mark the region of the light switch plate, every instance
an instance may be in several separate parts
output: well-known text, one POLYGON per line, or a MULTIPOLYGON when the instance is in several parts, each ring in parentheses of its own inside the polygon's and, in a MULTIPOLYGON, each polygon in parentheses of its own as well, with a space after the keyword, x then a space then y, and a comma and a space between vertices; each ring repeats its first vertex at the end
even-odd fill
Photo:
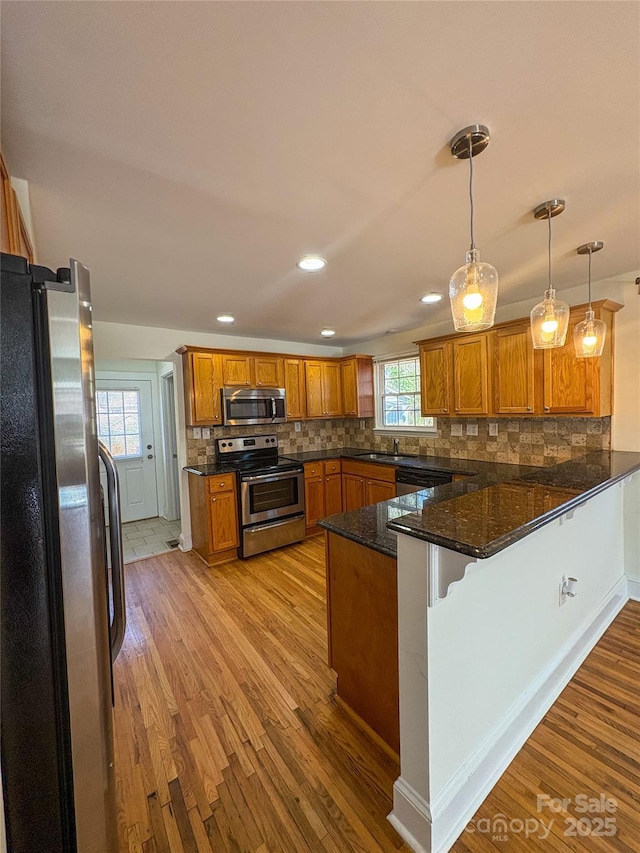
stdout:
POLYGON ((194 428, 193 429, 193 438, 196 439, 200 439, 202 436, 202 429, 198 427, 194 428))
POLYGON ((466 429, 466 434, 469 436, 477 436, 478 434, 478 425, 476 424, 467 424, 466 429))
POLYGON ((493 436, 494 437, 498 435, 498 423, 496 422, 490 422, 488 425, 488 432, 489 436, 493 436))
POLYGON ((205 439, 210 439, 210 429, 208 428, 203 428, 202 431, 202 438, 205 439))
POLYGON ((462 436, 462 425, 460 424, 452 424, 451 427, 451 436, 462 436))
POLYGON ((299 422, 294 422, 294 431, 296 432, 300 432, 301 430, 301 423, 299 422))

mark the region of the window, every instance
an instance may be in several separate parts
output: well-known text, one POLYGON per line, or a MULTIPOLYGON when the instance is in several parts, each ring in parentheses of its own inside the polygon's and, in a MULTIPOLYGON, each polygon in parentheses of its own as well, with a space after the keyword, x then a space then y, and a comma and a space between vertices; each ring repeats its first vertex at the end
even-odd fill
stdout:
POLYGON ((98 437, 106 446, 115 458, 139 457, 142 455, 141 417, 140 416, 140 392, 136 390, 101 390, 96 393, 97 416, 98 422, 98 437))
POLYGON ((376 428, 382 430, 432 432, 436 432, 435 419, 431 417, 422 417, 421 412, 420 383, 420 363, 419 356, 382 361, 377 366, 377 407, 376 428))

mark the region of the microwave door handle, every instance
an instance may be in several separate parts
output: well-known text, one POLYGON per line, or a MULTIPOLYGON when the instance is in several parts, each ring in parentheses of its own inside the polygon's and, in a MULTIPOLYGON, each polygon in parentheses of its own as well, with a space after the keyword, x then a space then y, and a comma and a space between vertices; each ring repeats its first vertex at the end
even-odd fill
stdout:
POLYGON ((105 467, 107 478, 107 490, 111 563, 112 586, 114 617, 110 629, 111 661, 115 661, 123 644, 126 628, 126 607, 124 583, 124 569, 122 535, 118 474, 115 462, 111 454, 104 444, 99 441, 98 446, 99 456, 105 467))
POLYGON ((272 418, 275 422, 276 417, 277 417, 276 402, 274 397, 270 397, 271 401, 272 418))

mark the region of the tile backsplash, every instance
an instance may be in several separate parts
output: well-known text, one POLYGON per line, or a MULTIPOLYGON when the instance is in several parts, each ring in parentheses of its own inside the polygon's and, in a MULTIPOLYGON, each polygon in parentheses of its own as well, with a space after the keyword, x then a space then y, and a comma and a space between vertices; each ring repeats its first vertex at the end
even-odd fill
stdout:
MULTIPOLYGON (((609 450, 611 445, 611 418, 523 418, 494 420, 483 418, 440 419, 437 424, 438 433, 423 435, 399 435, 401 452, 417 454, 542 466, 576 457, 595 450, 609 450), (466 436, 466 424, 477 424, 478 435, 466 436), (451 428, 455 423, 462 426, 462 436, 451 436, 451 428), (498 422, 498 436, 489 436, 489 424, 498 422)), ((293 422, 268 426, 210 428, 210 439, 193 439, 193 429, 187 428, 187 464, 192 465, 207 464, 215 459, 215 439, 225 436, 277 433, 281 455, 315 449, 337 449, 343 447, 358 447, 390 450, 394 437, 373 432, 374 420, 370 419, 339 419, 300 422, 301 430, 295 433, 293 422)))

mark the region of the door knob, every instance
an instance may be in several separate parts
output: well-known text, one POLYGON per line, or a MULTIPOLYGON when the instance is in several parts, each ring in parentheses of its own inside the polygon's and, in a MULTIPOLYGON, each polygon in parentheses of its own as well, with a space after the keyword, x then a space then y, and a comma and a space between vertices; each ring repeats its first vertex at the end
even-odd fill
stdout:
POLYGON ((147 457, 149 459, 153 459, 153 454, 148 454, 147 457))

